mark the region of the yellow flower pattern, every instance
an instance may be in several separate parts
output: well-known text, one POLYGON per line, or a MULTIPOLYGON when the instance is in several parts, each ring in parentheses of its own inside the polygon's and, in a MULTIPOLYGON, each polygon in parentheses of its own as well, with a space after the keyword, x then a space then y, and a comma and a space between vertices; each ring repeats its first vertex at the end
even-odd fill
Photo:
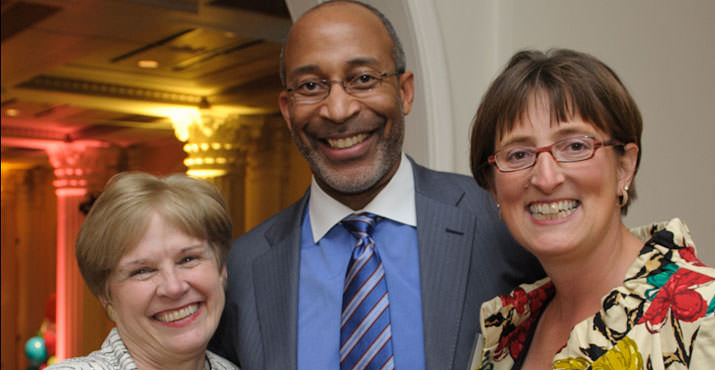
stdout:
POLYGON ((570 358, 558 360, 553 363, 553 369, 564 370, 582 370, 587 369, 590 364, 588 360, 581 358, 570 358))
POLYGON ((637 342, 627 337, 620 341, 610 350, 591 364, 584 358, 573 358, 557 360, 553 364, 553 369, 566 370, 580 370, 587 369, 590 364, 592 370, 643 370, 644 368, 642 356, 638 350, 637 342))
POLYGON ((592 368, 594 370, 641 370, 644 368, 643 363, 643 359, 638 350, 637 342, 627 337, 617 343, 615 347, 602 356, 593 363, 592 368))
MULTIPOLYGON (((686 225, 680 219, 654 224, 630 230, 646 243, 639 256, 627 272, 622 286, 617 287, 603 297, 601 311, 574 326, 567 342, 553 358, 553 369, 572 370, 710 369, 715 367, 715 269, 705 266, 696 258, 694 246, 686 225)), ((553 294, 553 286, 548 277, 532 284, 523 284, 509 295, 496 298, 483 304, 481 312, 483 341, 480 359, 475 357, 472 367, 493 370, 518 368, 528 350, 525 346, 535 326, 534 319, 553 294)))

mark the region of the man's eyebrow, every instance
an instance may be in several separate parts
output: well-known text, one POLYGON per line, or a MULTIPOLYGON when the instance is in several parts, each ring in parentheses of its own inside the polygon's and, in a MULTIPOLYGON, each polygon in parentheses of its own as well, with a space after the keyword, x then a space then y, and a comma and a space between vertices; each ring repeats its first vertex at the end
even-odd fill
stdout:
POLYGON ((301 66, 291 70, 290 75, 295 75, 308 74, 312 73, 316 74, 321 70, 318 66, 314 64, 310 64, 310 65, 301 66))
MULTIPOLYGON (((351 68, 362 66, 368 66, 375 67, 380 64, 378 60, 374 58, 368 57, 359 57, 347 61, 346 63, 350 69, 351 68)), ((314 64, 309 64, 303 66, 297 67, 290 71, 290 75, 315 74, 319 74, 322 70, 318 65, 314 64)))
POLYGON ((355 58, 348 61, 347 63, 350 67, 363 66, 375 66, 379 65, 379 61, 377 59, 369 57, 358 57, 360 58, 355 58))

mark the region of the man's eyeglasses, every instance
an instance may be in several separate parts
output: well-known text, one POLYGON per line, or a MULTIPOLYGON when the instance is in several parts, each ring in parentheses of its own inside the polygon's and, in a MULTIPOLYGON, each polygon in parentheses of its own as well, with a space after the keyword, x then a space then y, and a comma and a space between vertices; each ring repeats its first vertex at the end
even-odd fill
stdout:
POLYGON ((587 160, 593 157, 597 149, 606 146, 622 146, 623 144, 619 142, 611 141, 603 142, 589 136, 576 136, 566 138, 558 141, 548 146, 537 148, 525 146, 520 146, 508 147, 496 152, 488 158, 488 163, 494 165, 502 172, 511 172, 533 167, 540 152, 549 152, 557 162, 575 162, 587 160))
POLYGON ((323 100, 330 94, 332 85, 339 82, 345 92, 355 97, 362 98, 370 96, 374 91, 380 87, 382 80, 388 77, 401 74, 399 72, 381 73, 383 74, 372 72, 362 72, 342 80, 307 79, 299 81, 294 87, 285 89, 290 93, 296 102, 315 103, 323 100))

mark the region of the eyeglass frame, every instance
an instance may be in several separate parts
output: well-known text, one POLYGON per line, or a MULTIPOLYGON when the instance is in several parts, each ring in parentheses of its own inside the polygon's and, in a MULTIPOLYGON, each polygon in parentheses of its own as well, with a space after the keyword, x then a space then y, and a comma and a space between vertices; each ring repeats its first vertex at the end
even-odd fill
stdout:
POLYGON ((592 136, 585 135, 581 136, 573 136, 558 140, 550 145, 536 148, 530 148, 525 146, 525 148, 529 148, 534 154, 534 160, 530 165, 516 169, 502 169, 496 160, 496 155, 508 148, 497 151, 489 157, 486 164, 492 165, 495 167, 501 172, 505 173, 514 172, 533 167, 536 163, 540 153, 549 153, 557 163, 572 163, 585 161, 593 158, 597 150, 602 147, 613 146, 623 146, 626 144, 616 140, 601 141, 592 136), (559 160, 553 152, 552 150, 554 146, 566 140, 573 139, 576 138, 587 138, 593 141, 593 150, 589 156, 581 159, 571 160, 559 160))
MULTIPOLYGON (((327 85, 327 91, 324 96, 314 100, 310 98, 296 98, 295 93, 296 87, 289 88, 289 87, 284 88, 285 91, 291 94, 291 98, 297 102, 306 103, 317 103, 326 99, 332 91, 332 86, 339 83, 345 92, 346 93, 354 97, 361 98, 351 93, 352 89, 348 89, 346 86, 346 79, 334 80, 322 79, 310 80, 312 82, 321 83, 327 85)), ((369 89, 365 90, 365 92, 370 92, 379 88, 385 78, 393 76, 398 76, 405 72, 399 71, 380 73, 378 76, 374 76, 378 81, 375 86, 369 89)), ((361 76, 361 75, 368 74, 366 71, 356 74, 355 80, 361 76)), ((306 81, 301 83, 302 84, 310 81, 306 81)))

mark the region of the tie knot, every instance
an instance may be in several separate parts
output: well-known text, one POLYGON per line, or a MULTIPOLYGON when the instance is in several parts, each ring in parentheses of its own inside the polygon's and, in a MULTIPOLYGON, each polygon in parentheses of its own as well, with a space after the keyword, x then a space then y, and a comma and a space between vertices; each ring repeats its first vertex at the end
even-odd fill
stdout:
POLYGON ((374 214, 365 212, 365 213, 356 214, 352 214, 346 217, 341 221, 348 231, 350 231, 356 238, 361 239, 367 236, 371 235, 377 222, 378 217, 374 214))

